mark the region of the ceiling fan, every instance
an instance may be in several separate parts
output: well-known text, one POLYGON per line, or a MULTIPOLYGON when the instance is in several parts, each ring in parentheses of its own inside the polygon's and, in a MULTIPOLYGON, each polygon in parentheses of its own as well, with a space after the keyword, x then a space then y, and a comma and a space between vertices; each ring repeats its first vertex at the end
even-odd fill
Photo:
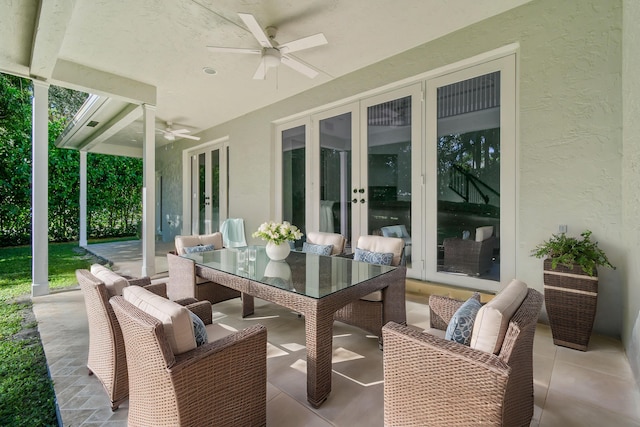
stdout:
POLYGON ((252 79, 264 80, 269 68, 277 68, 281 63, 311 78, 317 77, 318 72, 312 68, 291 56, 288 54, 298 51, 326 44, 328 43, 324 35, 321 33, 295 40, 287 43, 279 44, 275 39, 277 31, 277 27, 267 27, 264 32, 253 15, 245 13, 239 13, 240 18, 244 21, 249 30, 261 45, 261 49, 236 48, 226 47, 208 46, 209 50, 216 52, 250 54, 261 54, 261 61, 252 79))
POLYGON ((157 128, 156 127, 156 131, 161 132, 166 140, 173 141, 177 138, 183 138, 195 140, 200 140, 200 137, 192 136, 187 134, 191 132, 186 129, 172 129, 172 122, 166 122, 167 126, 165 129, 157 128))

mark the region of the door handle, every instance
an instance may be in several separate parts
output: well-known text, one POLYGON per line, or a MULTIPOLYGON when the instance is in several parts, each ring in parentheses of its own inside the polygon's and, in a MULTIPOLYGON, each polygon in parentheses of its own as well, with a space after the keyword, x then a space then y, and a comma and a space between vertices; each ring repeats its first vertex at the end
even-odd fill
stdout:
POLYGON ((353 204, 358 203, 358 201, 355 197, 352 201, 352 203, 355 203, 353 204))
POLYGON ((360 200, 361 201, 359 202, 364 204, 365 203, 365 199, 364 198, 360 200))
POLYGON ((365 191, 365 189, 363 188, 361 188, 357 191, 360 193, 364 193, 365 191))

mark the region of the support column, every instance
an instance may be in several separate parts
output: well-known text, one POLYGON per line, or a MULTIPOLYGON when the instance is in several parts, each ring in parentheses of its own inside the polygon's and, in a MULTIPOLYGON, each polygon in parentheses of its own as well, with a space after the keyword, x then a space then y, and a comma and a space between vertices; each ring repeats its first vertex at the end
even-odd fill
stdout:
POLYGON ((80 212, 79 225, 79 246, 85 248, 88 246, 87 233, 87 151, 80 151, 80 168, 79 172, 80 176, 80 193, 79 208, 80 212))
POLYGON ((155 110, 155 106, 143 104, 144 123, 143 128, 143 191, 142 195, 143 209, 142 238, 142 251, 143 259, 141 276, 153 276, 155 273, 155 110))
POLYGON ((49 295, 48 268, 48 96, 49 84, 38 80, 33 80, 32 119, 32 289, 31 296, 49 295))

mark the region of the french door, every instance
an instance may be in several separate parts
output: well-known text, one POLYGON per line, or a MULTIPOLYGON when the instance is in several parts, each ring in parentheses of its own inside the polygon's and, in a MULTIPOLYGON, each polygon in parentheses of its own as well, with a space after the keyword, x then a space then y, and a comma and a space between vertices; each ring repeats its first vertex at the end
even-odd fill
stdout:
POLYGON ((346 236, 348 250, 352 250, 361 235, 380 235, 404 238, 408 277, 494 291, 515 275, 516 231, 516 122, 517 102, 515 54, 501 52, 474 65, 456 64, 423 77, 419 82, 281 124, 276 127, 276 142, 282 154, 276 167, 276 182, 281 184, 276 201, 276 215, 299 226, 304 231, 326 231, 346 236), (474 262, 469 254, 455 244, 483 254, 474 262))
POLYGON ((415 250, 412 246, 411 232, 420 226, 420 222, 412 223, 412 218, 419 218, 421 180, 412 177, 412 170, 420 170, 420 157, 412 154, 420 150, 421 85, 417 84, 410 87, 312 115, 311 120, 294 122, 278 128, 278 141, 282 151, 282 164, 276 167, 281 175, 282 200, 278 201, 283 220, 292 222, 303 230, 339 233, 346 237, 348 248, 354 247, 359 236, 368 234, 391 235, 404 238, 407 246, 407 266, 411 268, 415 250), (386 232, 389 227, 405 230, 405 234, 386 232))
POLYGON ((184 169, 188 177, 183 181, 186 187, 183 192, 187 197, 183 201, 185 216, 184 232, 188 234, 208 234, 219 231, 221 222, 226 218, 227 206, 227 150, 228 144, 224 142, 217 142, 198 147, 188 151, 184 160, 184 169))
POLYGON ((357 216, 358 231, 357 235, 379 235, 402 238, 405 242, 405 260, 409 275, 417 274, 414 270, 421 268, 421 248, 419 240, 421 233, 422 180, 421 175, 421 141, 422 93, 421 84, 415 84, 409 87, 363 100, 360 104, 360 118, 361 138, 358 176, 354 177, 353 194, 354 210, 357 216))
POLYGON ((427 138, 425 157, 426 169, 430 171, 427 189, 427 199, 435 202, 432 209, 428 209, 425 221, 427 277, 439 282, 490 290, 495 290, 499 282, 506 283, 515 276, 516 230, 515 196, 516 190, 516 100, 515 56, 511 55, 428 80, 426 84, 427 138))

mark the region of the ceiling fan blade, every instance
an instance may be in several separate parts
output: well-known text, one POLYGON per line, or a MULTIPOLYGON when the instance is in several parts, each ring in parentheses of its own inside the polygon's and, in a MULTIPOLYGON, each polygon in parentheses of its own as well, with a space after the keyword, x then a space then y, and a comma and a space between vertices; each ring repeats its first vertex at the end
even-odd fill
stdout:
POLYGON ((316 70, 289 56, 283 55, 281 58, 281 62, 285 65, 305 75, 310 78, 314 78, 319 74, 316 70))
POLYGON ((182 138, 194 140, 200 140, 200 137, 193 136, 184 134, 180 134, 175 136, 179 137, 177 138, 182 138))
POLYGON ((265 62, 265 58, 263 57, 260 62, 253 77, 253 79, 260 80, 264 80, 266 76, 267 67, 265 62))
POLYGON ((189 133, 192 131, 185 129, 173 130, 172 128, 171 132, 175 134, 180 134, 189 133))
POLYGON ((207 48, 211 51, 215 52, 228 53, 251 54, 259 54, 262 52, 261 49, 238 48, 223 47, 211 46, 207 46, 207 48))
POLYGON ((286 43, 279 45, 278 48, 282 53, 288 53, 295 52, 301 50, 323 45, 329 43, 322 32, 314 35, 306 37, 286 43))
POLYGON ((238 14, 253 35, 257 39, 261 46, 268 48, 272 48, 273 46, 269 38, 258 23, 254 16, 250 14, 242 13, 238 14))

